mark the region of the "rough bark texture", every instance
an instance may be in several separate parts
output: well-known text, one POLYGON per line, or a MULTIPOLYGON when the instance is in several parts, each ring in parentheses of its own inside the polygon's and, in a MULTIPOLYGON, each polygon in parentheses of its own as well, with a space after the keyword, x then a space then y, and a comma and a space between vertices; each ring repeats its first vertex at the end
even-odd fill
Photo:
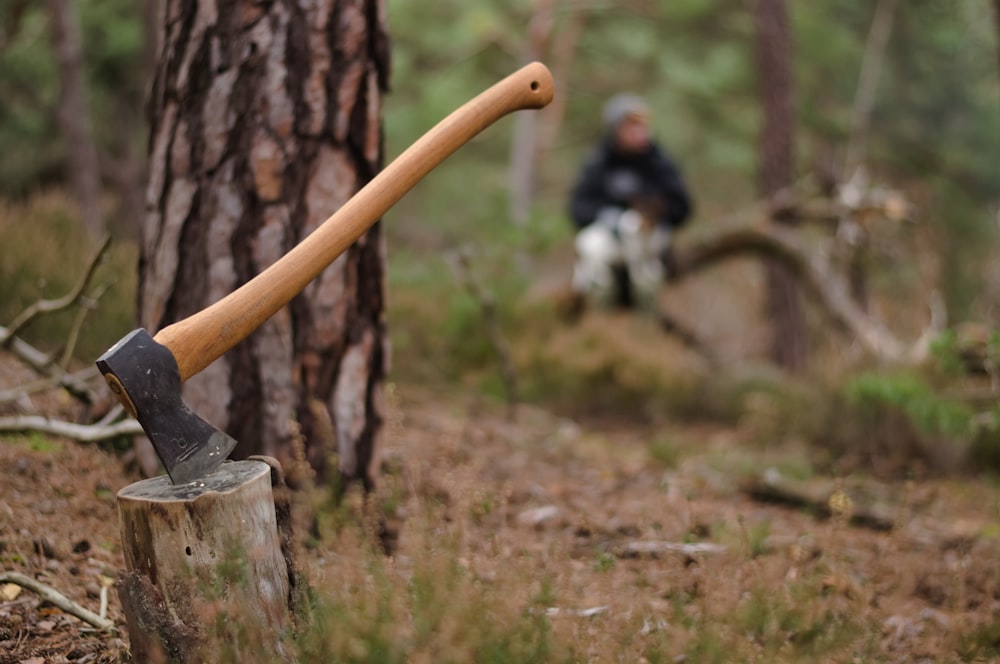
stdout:
MULTIPOLYGON (((759 189, 763 197, 773 197, 792 184, 794 172, 794 117, 791 60, 791 39, 786 0, 756 0, 755 17, 757 33, 757 62, 763 118, 760 140, 759 189)), ((767 262, 767 310, 773 324, 772 357, 779 365, 791 370, 804 368, 808 353, 805 320, 801 297, 793 275, 782 264, 767 262)))
POLYGON ((272 466, 261 460, 250 460, 224 464, 220 470, 198 482, 175 486, 165 475, 127 485, 117 494, 125 569, 121 591, 134 661, 200 662, 217 660, 227 650, 252 656, 254 648, 264 648, 267 653, 280 652, 282 634, 291 627, 292 571, 282 550, 282 539, 272 489, 272 466), (248 643, 233 644, 234 636, 248 643))
MULTIPOLYGON (((162 5, 160 47, 151 99, 151 169, 141 255, 140 324, 152 331, 198 311, 252 278, 304 238, 376 174, 382 164, 381 101, 388 82, 388 44, 383 0, 253 2, 234 0, 168 0, 162 5)), ((286 461, 301 424, 310 463, 323 473, 329 454, 338 451, 341 474, 371 487, 375 441, 382 420, 381 385, 386 369, 383 268, 384 240, 377 224, 295 299, 244 342, 185 384, 185 400, 208 420, 240 440, 234 459, 262 452, 286 461), (319 434, 331 430, 337 441, 319 434)))
POLYGON ((87 105, 83 47, 81 31, 76 3, 65 0, 47 0, 52 29, 52 39, 60 74, 60 97, 57 117, 61 133, 66 143, 66 167, 68 176, 80 213, 82 223, 91 237, 96 240, 103 234, 104 226, 100 203, 100 176, 97 151, 91 130, 87 105))

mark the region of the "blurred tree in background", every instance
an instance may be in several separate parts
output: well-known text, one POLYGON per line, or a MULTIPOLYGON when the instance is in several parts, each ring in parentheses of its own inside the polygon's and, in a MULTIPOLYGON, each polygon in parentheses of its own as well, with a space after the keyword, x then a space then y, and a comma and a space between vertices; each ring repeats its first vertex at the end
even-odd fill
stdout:
MULTIPOLYGON (((794 95, 792 79, 793 57, 788 9, 784 0, 757 0, 754 6, 757 76, 762 109, 762 124, 759 141, 758 187, 762 199, 776 199, 795 182, 795 132, 794 95)), ((767 299, 767 316, 772 322, 771 357, 780 366, 794 371, 803 369, 806 365, 808 349, 806 326, 801 294, 796 277, 787 267, 773 260, 766 260, 765 264, 767 299)), ((775 221, 783 223, 782 215, 776 214, 775 221)))
MULTIPOLYGON (((558 73, 569 63, 558 83, 565 114, 551 148, 540 155, 534 224, 565 224, 563 200, 580 158, 600 131, 599 107, 614 92, 631 89, 647 95, 657 110, 653 124, 685 168, 699 202, 697 224, 709 224, 756 199, 757 136, 763 121, 756 85, 754 16, 745 3, 728 0, 661 3, 642 1, 584 3, 565 0, 554 5, 549 38, 541 55, 558 73), (573 53, 560 52, 555 45, 569 43, 573 53)), ((919 207, 919 226, 903 229, 913 242, 928 249, 929 284, 909 270, 873 276, 874 284, 944 289, 952 318, 998 319, 993 306, 1000 288, 1000 274, 987 258, 997 239, 995 221, 1000 191, 996 168, 1000 153, 1000 87, 997 69, 997 33, 990 3, 979 0, 944 1, 909 2, 898 8, 867 124, 866 159, 870 179, 902 189, 919 207)), ((442 3, 418 9, 398 1, 389 3, 396 61, 393 93, 387 101, 387 132, 391 154, 399 151, 445 110, 461 89, 471 89, 516 65, 526 51, 537 2, 442 3), (436 72, 431 86, 425 72, 436 72)), ((878 3, 835 1, 789 7, 793 63, 796 178, 843 171, 865 46, 878 3)), ((465 178, 439 173, 397 214, 422 218, 446 244, 475 227, 488 234, 502 219, 502 180, 487 173, 506 160, 501 139, 469 147, 475 154, 452 168, 485 173, 471 205, 465 178), (448 221, 461 208, 463 231, 448 221)))
POLYGON ((147 49, 156 42, 146 35, 145 4, 121 0, 89 0, 66 2, 55 0, 48 5, 17 0, 5 0, 0 3, 0 148, 9 158, 0 163, 0 196, 17 199, 51 186, 83 180, 74 190, 91 187, 94 180, 110 198, 97 212, 88 208, 80 220, 98 232, 96 217, 102 217, 112 228, 133 232, 138 227, 145 176, 144 151, 145 127, 142 112, 150 65, 147 49), (79 79, 67 80, 80 65, 79 79))

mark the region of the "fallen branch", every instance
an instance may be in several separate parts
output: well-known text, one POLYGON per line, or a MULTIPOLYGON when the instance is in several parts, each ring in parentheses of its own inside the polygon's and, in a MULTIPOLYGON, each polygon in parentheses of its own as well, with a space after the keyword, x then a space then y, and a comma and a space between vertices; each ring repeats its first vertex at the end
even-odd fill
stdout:
POLYGON ((102 631, 117 631, 114 622, 90 611, 74 602, 51 587, 27 576, 14 572, 0 573, 0 583, 12 583, 27 589, 38 594, 41 598, 65 612, 72 615, 102 631))
POLYGON ((52 299, 42 299, 35 302, 19 314, 9 326, 0 332, 0 346, 7 346, 17 333, 29 323, 40 315, 64 310, 78 303, 83 296, 84 291, 91 281, 110 244, 111 239, 109 235, 103 241, 91 259, 81 278, 69 293, 60 298, 52 299))
POLYGON ((109 245, 111 238, 107 238, 92 258, 83 276, 72 290, 64 297, 52 300, 39 300, 19 314, 9 327, 0 326, 0 344, 45 380, 0 391, 0 402, 15 400, 30 394, 59 386, 64 388, 75 398, 88 405, 95 401, 95 395, 87 381, 98 374, 94 369, 73 373, 66 370, 72 358, 82 327, 89 312, 96 308, 97 303, 109 286, 99 286, 89 297, 83 294, 109 245), (73 306, 79 306, 72 323, 67 342, 63 348, 58 360, 51 354, 45 353, 17 336, 18 332, 40 315, 66 309, 73 306))
POLYGON ((82 442, 97 442, 123 436, 128 436, 142 434, 142 429, 138 422, 132 419, 120 421, 113 424, 78 424, 35 415, 15 415, 17 416, 0 417, 0 432, 26 432, 30 431, 59 436, 82 442))
MULTIPOLYGON (((15 400, 24 394, 28 394, 51 387, 59 386, 65 388, 73 397, 86 404, 91 404, 96 400, 93 390, 87 381, 99 374, 95 366, 72 374, 56 365, 52 356, 43 352, 22 339, 13 336, 8 339, 7 350, 11 352, 28 367, 44 378, 44 386, 36 388, 36 383, 6 390, 0 393, 0 402, 15 400)), ((0 339, 4 338, 8 330, 0 325, 0 339)))
POLYGON ((88 314, 95 309, 100 299, 110 286, 109 284, 105 284, 98 287, 94 293, 87 297, 82 297, 77 301, 80 305, 72 324, 68 340, 64 348, 61 359, 58 364, 63 369, 67 368, 72 358, 79 340, 79 335, 88 314))
POLYGON ((12 388, 0 390, 0 403, 10 402, 58 387, 64 388, 75 397, 85 403, 89 404, 94 402, 93 394, 87 382, 100 375, 96 367, 90 367, 73 373, 61 373, 12 388))
MULTIPOLYGON (((751 479, 742 485, 741 490, 753 499, 758 501, 804 509, 824 519, 834 517, 834 510, 830 503, 838 498, 843 502, 842 493, 826 486, 814 488, 796 484, 777 478, 751 479)), ((848 499, 847 521, 850 525, 867 528, 881 532, 887 532, 894 528, 894 521, 886 515, 874 509, 863 507, 848 499)))
POLYGON ((868 315, 851 296, 849 286, 822 255, 809 251, 795 231, 772 223, 765 217, 753 223, 711 232, 697 240, 677 247, 676 258, 678 276, 682 278, 722 259, 739 254, 752 253, 775 259, 790 267, 811 291, 817 295, 820 303, 834 319, 858 340, 871 355, 883 361, 896 364, 912 365, 921 363, 928 357, 932 340, 943 331, 945 323, 944 307, 937 294, 930 303, 930 322, 918 339, 907 345, 879 322, 868 315))
POLYGON ((664 553, 678 553, 686 555, 722 553, 727 550, 725 546, 712 543, 684 543, 664 541, 632 541, 614 549, 617 557, 630 558, 642 556, 657 556, 664 553))
POLYGON ((592 617, 607 612, 610 608, 609 604, 585 609, 569 609, 557 607, 546 607, 545 614, 550 617, 561 616, 588 617, 592 617))

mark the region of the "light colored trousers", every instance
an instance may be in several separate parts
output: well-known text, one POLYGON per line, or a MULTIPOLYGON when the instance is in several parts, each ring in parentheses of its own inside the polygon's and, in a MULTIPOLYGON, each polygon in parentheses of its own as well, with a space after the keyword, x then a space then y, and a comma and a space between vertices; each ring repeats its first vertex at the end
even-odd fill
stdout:
POLYGON ((636 304, 642 309, 651 309, 655 303, 658 289, 664 278, 664 267, 660 257, 670 244, 670 232, 660 224, 648 223, 634 210, 604 209, 593 223, 578 232, 575 239, 576 259, 573 272, 572 287, 575 292, 585 294, 601 305, 610 305, 614 297, 614 267, 624 266, 629 275, 636 304))

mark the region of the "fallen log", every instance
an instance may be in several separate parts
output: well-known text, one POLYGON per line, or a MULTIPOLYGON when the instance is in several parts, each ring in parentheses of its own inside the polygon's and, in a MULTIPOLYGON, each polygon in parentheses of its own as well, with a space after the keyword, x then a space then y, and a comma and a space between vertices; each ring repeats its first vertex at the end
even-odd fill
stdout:
POLYGON ((818 486, 794 482, 778 477, 752 478, 741 485, 741 491, 756 501, 787 506, 806 510, 820 518, 827 519, 836 516, 843 516, 850 525, 885 532, 892 530, 895 526, 894 520, 881 510, 874 507, 866 507, 853 500, 843 491, 826 482, 818 486))
POLYGON ((0 574, 0 584, 9 583, 25 588, 39 595, 41 599, 69 614, 74 616, 100 630, 112 632, 116 630, 114 622, 106 618, 103 611, 97 614, 74 602, 54 588, 35 579, 16 572, 5 572, 0 574))

